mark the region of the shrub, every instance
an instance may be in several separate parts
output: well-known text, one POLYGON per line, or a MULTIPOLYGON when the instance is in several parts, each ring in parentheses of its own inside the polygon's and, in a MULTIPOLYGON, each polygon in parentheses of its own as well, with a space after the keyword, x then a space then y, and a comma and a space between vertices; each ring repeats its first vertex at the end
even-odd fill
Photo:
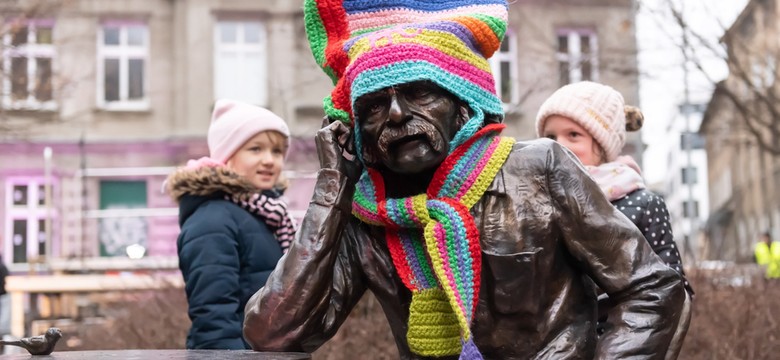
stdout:
MULTIPOLYGON (((766 280, 758 267, 723 264, 719 267, 688 269, 689 278, 696 292, 691 325, 679 358, 696 360, 701 359, 774 359, 780 352, 780 280, 766 280)), ((187 303, 182 289, 114 294, 93 295, 93 300, 100 305, 98 311, 105 320, 93 326, 77 326, 65 332, 65 340, 70 339, 68 350, 119 349, 160 349, 183 348, 190 322, 186 315, 187 303)), ((312 355, 315 360, 326 360, 352 358, 361 354, 369 354, 372 359, 398 359, 398 353, 385 316, 377 300, 369 293, 359 303, 336 335, 312 355)))

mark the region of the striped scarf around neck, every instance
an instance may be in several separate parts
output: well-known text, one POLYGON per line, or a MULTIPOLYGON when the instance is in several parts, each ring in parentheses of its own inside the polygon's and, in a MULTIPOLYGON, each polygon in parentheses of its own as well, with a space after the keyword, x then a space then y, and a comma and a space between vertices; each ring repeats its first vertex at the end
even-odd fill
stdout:
POLYGON ((426 193, 404 198, 386 198, 384 181, 380 173, 373 169, 367 169, 358 182, 353 201, 353 214, 365 223, 384 227, 388 248, 397 272, 404 284, 413 293, 408 322, 407 340, 411 351, 419 355, 436 357, 459 354, 461 359, 482 359, 469 329, 478 301, 481 276, 481 252, 478 229, 469 210, 483 195, 506 160, 514 143, 514 139, 499 136, 505 125, 493 124, 484 127, 452 152, 437 169, 426 193))
POLYGON ((283 199, 278 196, 270 196, 264 192, 245 192, 243 193, 225 195, 225 199, 234 203, 246 210, 265 223, 267 227, 271 230, 280 246, 282 253, 286 253, 291 245, 296 233, 296 225, 294 219, 289 215, 287 203, 283 199))

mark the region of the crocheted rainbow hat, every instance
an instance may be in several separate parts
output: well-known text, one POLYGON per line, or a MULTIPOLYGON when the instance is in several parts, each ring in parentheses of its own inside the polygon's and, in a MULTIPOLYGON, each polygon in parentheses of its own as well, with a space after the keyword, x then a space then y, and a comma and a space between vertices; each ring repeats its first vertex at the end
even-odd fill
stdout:
POLYGON ((474 114, 449 145, 451 150, 473 135, 483 124, 485 113, 503 115, 502 103, 496 94, 494 79, 487 60, 499 47, 506 29, 507 6, 504 0, 305 0, 304 15, 307 34, 315 60, 334 82, 335 88, 324 101, 325 112, 329 117, 352 125, 354 121, 353 106, 356 99, 365 94, 395 85, 422 80, 429 80, 452 93, 468 104, 474 114))

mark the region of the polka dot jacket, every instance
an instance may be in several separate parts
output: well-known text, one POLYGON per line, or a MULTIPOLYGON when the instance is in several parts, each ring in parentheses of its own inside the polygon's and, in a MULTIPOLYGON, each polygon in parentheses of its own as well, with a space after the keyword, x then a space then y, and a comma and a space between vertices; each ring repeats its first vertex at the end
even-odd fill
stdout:
POLYGON ((682 275, 687 293, 693 296, 694 292, 685 275, 678 247, 674 240, 670 222, 670 217, 665 203, 662 197, 646 189, 638 189, 611 203, 634 223, 641 231, 657 255, 668 265, 682 275))

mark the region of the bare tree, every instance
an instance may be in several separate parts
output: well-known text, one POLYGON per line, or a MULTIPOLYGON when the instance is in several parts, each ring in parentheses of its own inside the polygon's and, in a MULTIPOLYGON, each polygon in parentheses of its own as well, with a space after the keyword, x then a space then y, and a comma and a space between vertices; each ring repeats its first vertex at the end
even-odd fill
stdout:
POLYGON ((751 0, 734 23, 727 26, 717 21, 706 2, 702 1, 700 6, 723 35, 719 38, 713 38, 694 28, 690 22, 691 14, 685 11, 684 2, 680 0, 664 0, 664 7, 654 10, 654 15, 674 22, 682 35, 676 40, 686 64, 705 78, 713 88, 722 79, 717 79, 706 65, 711 59, 716 59, 727 66, 729 73, 728 77, 718 88, 723 97, 730 101, 735 114, 734 118, 742 120, 737 126, 748 133, 751 141, 763 151, 775 156, 780 154, 780 102, 778 96, 776 81, 778 75, 776 63, 780 56, 780 49, 776 41, 778 30, 776 25, 775 0, 751 0))
POLYGON ((59 73, 57 63, 57 48, 74 39, 69 39, 65 36, 55 36, 56 16, 74 0, 0 0, 0 11, 3 15, 0 19, 0 138, 21 138, 33 133, 42 126, 50 123, 63 121, 58 110, 68 93, 68 88, 78 80, 59 73))

